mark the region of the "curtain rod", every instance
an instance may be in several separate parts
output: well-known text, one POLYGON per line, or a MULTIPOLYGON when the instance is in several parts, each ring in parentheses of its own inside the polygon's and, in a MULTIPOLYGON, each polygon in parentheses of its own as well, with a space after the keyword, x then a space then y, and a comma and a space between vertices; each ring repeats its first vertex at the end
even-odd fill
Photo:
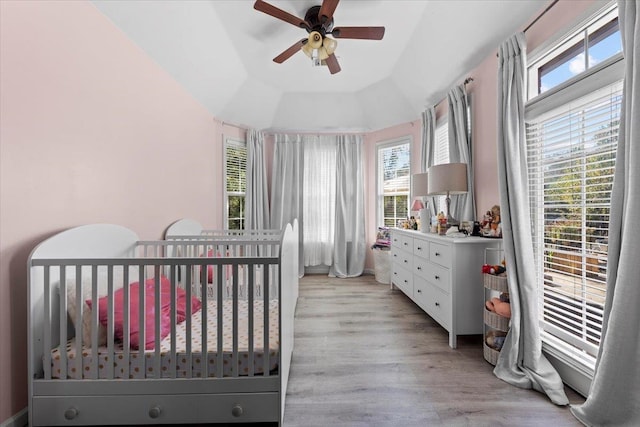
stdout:
POLYGON ((526 33, 534 24, 552 8, 559 0, 553 0, 544 10, 522 31, 526 33))
MULTIPOLYGON (((525 33, 541 18, 560 0, 553 0, 533 21, 522 31, 525 33)), ((496 53, 496 57, 500 56, 498 55, 500 54, 496 53)))

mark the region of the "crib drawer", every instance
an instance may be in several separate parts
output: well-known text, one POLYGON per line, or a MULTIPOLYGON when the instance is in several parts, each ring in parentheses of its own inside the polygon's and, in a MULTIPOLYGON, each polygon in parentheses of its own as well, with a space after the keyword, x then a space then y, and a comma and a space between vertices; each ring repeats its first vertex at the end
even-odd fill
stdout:
POLYGON ((166 424, 252 422, 278 422, 280 404, 277 392, 256 393, 159 395, 99 396, 38 397, 33 399, 33 426, 54 425, 152 424, 166 424))

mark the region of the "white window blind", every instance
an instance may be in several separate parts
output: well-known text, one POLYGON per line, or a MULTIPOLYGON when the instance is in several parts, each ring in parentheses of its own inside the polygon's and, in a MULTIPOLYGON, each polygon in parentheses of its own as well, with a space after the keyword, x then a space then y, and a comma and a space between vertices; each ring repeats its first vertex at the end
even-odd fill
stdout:
MULTIPOLYGON (((450 162, 449 144, 448 125, 448 121, 443 121, 437 125, 435 132, 434 162, 434 165, 444 164, 450 162)), ((435 199, 437 204, 436 208, 436 212, 444 211, 446 204, 446 195, 441 196, 436 196, 435 199)))
POLYGON ((227 140, 225 147, 225 177, 226 209, 226 223, 228 229, 244 229, 245 196, 246 192, 246 171, 247 153, 246 146, 243 142, 231 140, 227 140))
MULTIPOLYGON (((526 127, 527 134, 530 201, 536 269, 538 274, 539 297, 543 340, 589 368, 593 368, 601 337, 603 308, 606 296, 606 284, 608 229, 620 110, 622 82, 617 82, 583 94, 559 106, 550 100, 551 108, 533 118, 528 119, 526 127)), ((538 105, 537 112, 545 110, 538 105)))
POLYGON ((410 176, 411 176, 410 165, 410 142, 403 142, 402 143, 386 144, 378 147, 378 200, 379 218, 382 218, 382 225, 389 227, 397 226, 399 220, 407 219, 409 212, 410 176))

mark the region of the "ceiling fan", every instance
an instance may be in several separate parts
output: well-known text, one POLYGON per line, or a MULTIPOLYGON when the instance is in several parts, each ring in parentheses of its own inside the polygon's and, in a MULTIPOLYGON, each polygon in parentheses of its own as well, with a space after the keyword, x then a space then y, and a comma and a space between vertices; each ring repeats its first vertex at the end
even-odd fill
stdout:
POLYGON ((282 63, 301 50, 312 59, 315 65, 327 65, 331 74, 335 74, 341 70, 340 66, 334 53, 338 42, 333 38, 381 40, 385 32, 385 27, 334 27, 333 14, 340 0, 323 0, 322 5, 314 6, 308 9, 303 20, 262 0, 256 0, 253 8, 257 10, 306 30, 309 36, 301 39, 272 60, 277 63, 282 63), (328 37, 331 34, 334 38, 328 37))

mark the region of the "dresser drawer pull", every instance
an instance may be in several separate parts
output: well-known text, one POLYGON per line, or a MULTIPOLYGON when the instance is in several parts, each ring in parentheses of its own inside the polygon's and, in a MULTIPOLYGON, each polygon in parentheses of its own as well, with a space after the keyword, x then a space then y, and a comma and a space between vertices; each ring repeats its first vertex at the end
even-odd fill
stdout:
POLYGON ((439 252, 435 252, 435 256, 440 256, 440 253, 439 252))
POLYGON ((435 280, 440 280, 440 276, 436 275, 434 276, 435 280))
POLYGON ((435 306, 438 307, 440 306, 439 302, 435 302, 435 306))
POLYGON ((421 271, 423 269, 421 268, 423 267, 419 266, 418 265, 417 270, 421 271))
POLYGON ((406 260, 403 260, 404 263, 408 263, 408 260, 404 259, 406 260))
POLYGON ((421 289, 418 289, 417 291, 418 293, 422 293, 421 289))
POLYGON ((393 254, 394 258, 395 257, 399 256, 397 254, 393 254))
POLYGON ((395 272, 394 271, 394 275, 397 275, 399 273, 395 272))
POLYGON ((406 246, 409 244, 407 242, 403 242, 403 245, 406 246))
POLYGON ((419 251, 421 251, 423 248, 420 246, 418 246, 417 249, 419 251))
POLYGON ((408 279, 407 281, 405 278, 404 283, 408 283, 408 279))

